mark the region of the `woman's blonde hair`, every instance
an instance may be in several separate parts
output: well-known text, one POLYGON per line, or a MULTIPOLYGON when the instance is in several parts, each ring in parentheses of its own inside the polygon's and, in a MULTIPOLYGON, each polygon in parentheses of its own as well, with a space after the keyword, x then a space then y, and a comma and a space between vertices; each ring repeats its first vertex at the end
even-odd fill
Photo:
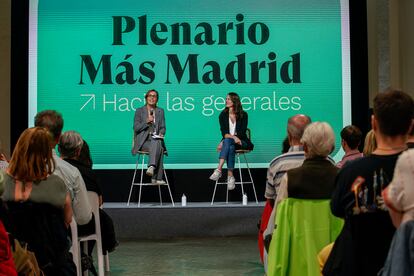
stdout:
POLYGON ((371 154, 377 147, 377 145, 374 131, 371 129, 367 134, 365 138, 363 152, 364 156, 367 156, 371 154))
POLYGON ((25 130, 20 136, 12 155, 10 162, 9 161, 8 173, 16 179, 23 182, 34 182, 46 179, 48 175, 49 175, 53 172, 55 165, 52 154, 51 145, 53 138, 50 132, 48 132, 45 128, 37 127, 33 127, 25 130))

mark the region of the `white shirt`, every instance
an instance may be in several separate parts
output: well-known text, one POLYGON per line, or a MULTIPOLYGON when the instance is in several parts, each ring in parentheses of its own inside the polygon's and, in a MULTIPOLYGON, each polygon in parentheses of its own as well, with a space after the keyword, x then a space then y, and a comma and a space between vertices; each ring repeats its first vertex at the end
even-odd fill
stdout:
POLYGON ((87 223, 91 220, 92 216, 92 209, 90 205, 87 193, 86 186, 82 177, 78 169, 67 162, 58 157, 55 150, 53 150, 53 156, 55 163, 55 168, 53 173, 61 178, 64 182, 71 196, 72 202, 73 215, 78 225, 83 225, 87 223))
POLYGON ((230 118, 229 116, 229 131, 231 135, 235 135, 236 123, 235 121, 234 124, 230 118))

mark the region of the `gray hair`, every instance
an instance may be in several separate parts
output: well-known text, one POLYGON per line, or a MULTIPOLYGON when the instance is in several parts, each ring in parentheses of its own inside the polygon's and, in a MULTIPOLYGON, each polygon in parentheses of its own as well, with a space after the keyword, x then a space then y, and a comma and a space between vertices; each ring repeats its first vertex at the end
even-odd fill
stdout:
POLYGON ((63 157, 70 158, 74 158, 82 147, 83 145, 83 140, 81 136, 78 132, 74 131, 66 131, 66 132, 62 134, 59 140, 59 144, 58 147, 59 151, 63 157))
POLYGON ((335 146, 335 136, 334 132, 332 128, 328 123, 324 122, 314 122, 307 126, 302 137, 301 142, 306 145, 308 150, 307 157, 310 158, 318 156, 323 157, 327 157, 333 150, 335 146))

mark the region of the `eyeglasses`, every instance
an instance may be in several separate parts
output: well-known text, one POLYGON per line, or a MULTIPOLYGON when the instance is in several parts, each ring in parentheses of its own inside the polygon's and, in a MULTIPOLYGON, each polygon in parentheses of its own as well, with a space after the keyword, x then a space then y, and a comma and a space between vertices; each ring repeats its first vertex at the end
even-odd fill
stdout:
POLYGON ((157 95, 155 94, 150 94, 146 97, 157 98, 157 95))

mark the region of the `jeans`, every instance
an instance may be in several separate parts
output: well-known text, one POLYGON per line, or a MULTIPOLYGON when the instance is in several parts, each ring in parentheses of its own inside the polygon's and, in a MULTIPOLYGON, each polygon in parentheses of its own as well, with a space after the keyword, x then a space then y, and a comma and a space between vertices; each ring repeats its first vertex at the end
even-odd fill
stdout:
POLYGON ((235 144, 234 139, 230 138, 225 138, 223 141, 221 151, 219 155, 219 159, 225 159, 227 163, 227 169, 232 170, 234 169, 235 161, 235 144))

